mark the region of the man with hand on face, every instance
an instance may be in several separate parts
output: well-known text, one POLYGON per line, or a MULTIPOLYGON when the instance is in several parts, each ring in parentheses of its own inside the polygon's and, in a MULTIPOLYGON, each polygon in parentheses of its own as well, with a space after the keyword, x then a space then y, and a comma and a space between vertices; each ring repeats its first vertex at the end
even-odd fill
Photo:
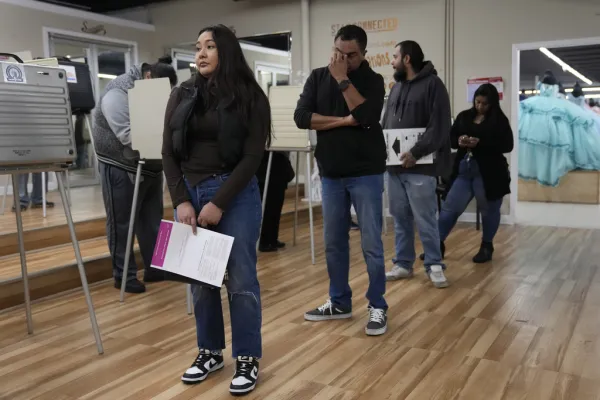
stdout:
POLYGON ((425 128, 424 134, 414 147, 400 156, 403 165, 388 167, 390 211, 394 219, 396 256, 392 270, 386 274, 388 280, 406 279, 413 277, 413 267, 415 260, 414 235, 415 222, 424 248, 426 271, 434 286, 441 288, 447 287, 448 283, 444 274, 443 251, 440 241, 436 213, 438 208, 436 195, 437 177, 444 175, 450 167, 450 147, 449 134, 451 126, 451 116, 449 96, 447 90, 430 61, 424 61, 423 49, 414 41, 403 41, 396 46, 393 63, 396 83, 390 93, 383 121, 384 129, 400 129, 425 128), (435 159, 433 164, 417 164, 417 160, 432 153, 435 159))
POLYGON ((300 129, 313 129, 317 131, 318 142, 315 154, 322 178, 322 205, 325 236, 326 258, 330 283, 330 298, 321 306, 305 314, 305 320, 318 321, 352 318, 352 293, 349 283, 349 249, 350 209, 352 205, 356 211, 360 227, 362 248, 366 263, 370 282, 366 297, 369 301, 369 318, 366 330, 367 335, 381 335, 387 331, 387 304, 384 298, 385 288, 385 271, 382 238, 382 209, 383 175, 387 156, 384 136, 379 122, 384 102, 385 90, 383 77, 372 70, 365 59, 367 40, 366 32, 355 24, 341 27, 335 38, 335 47, 329 66, 313 70, 306 83, 295 112, 295 122, 300 129))

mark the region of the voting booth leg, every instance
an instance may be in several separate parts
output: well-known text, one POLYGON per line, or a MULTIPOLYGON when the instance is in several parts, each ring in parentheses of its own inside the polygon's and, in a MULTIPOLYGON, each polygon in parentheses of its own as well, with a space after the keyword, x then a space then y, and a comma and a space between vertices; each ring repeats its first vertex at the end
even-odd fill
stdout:
POLYGON ((192 294, 191 285, 189 284, 187 285, 186 286, 186 295, 187 311, 188 315, 192 315, 193 313, 193 298, 192 294))
POLYGON ((263 192, 262 201, 262 206, 261 221, 259 233, 259 238, 256 245, 257 251, 260 245, 260 237, 261 237, 264 218, 265 209, 266 205, 268 189, 269 185, 271 171, 273 152, 269 152, 269 156, 268 161, 266 173, 265 184, 263 192))
POLYGON ((98 162, 96 154, 95 145, 93 139, 92 130, 90 120, 90 115, 88 114, 87 113, 84 119, 86 126, 86 128, 88 132, 90 137, 90 141, 92 148, 92 153, 93 153, 92 157, 92 161, 94 172, 94 176, 96 177, 98 173, 98 162))
POLYGON ((312 264, 315 265, 314 232, 313 209, 312 198, 312 194, 311 171, 311 152, 306 152, 306 168, 307 174, 306 179, 308 182, 308 191, 309 213, 310 234, 311 248, 311 254, 312 264))
MULTIPOLYGON (((296 157, 295 180, 295 207, 294 216, 293 239, 293 246, 297 245, 296 244, 297 232, 298 220, 298 212, 299 190, 299 175, 300 171, 299 170, 300 152, 296 152, 296 157)), ((305 186, 306 188, 306 183, 305 186)))
POLYGON ((144 161, 139 161, 137 167, 136 176, 134 186, 134 191, 129 224, 128 231, 126 252, 125 257, 122 277, 121 281, 120 302, 123 303, 128 274, 129 262, 131 255, 132 246, 136 212, 137 212, 137 204, 142 168, 144 161))
POLYGON ((13 193, 17 228, 18 241, 21 265, 21 270, 23 282, 25 306, 28 332, 29 334, 33 334, 33 324, 31 310, 31 303, 27 269, 22 220, 19 195, 19 174, 12 174, 13 193))
POLYGON ((66 217, 75 254, 82 286, 85 296, 93 332, 99 354, 103 354, 103 347, 95 312, 89 288, 86 274, 74 225, 69 205, 67 199, 67 193, 65 187, 65 179, 67 179, 67 173, 65 171, 56 173, 58 186, 61 197, 61 201, 63 205, 65 216, 66 217))
POLYGON ((3 215, 5 211, 6 205, 6 200, 8 192, 8 188, 10 183, 11 177, 11 175, 6 175, 6 183, 5 181, 3 196, 1 208, 0 215, 3 215))

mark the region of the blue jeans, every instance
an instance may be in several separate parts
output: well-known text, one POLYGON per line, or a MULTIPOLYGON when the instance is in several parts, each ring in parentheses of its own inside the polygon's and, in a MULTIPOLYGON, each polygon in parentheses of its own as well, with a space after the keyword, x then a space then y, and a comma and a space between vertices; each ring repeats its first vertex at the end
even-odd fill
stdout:
MULTIPOLYGON (((22 174, 18 176, 19 182, 19 190, 20 204, 23 206, 29 206, 30 202, 36 205, 43 205, 42 182, 42 173, 32 173, 32 178, 33 188, 31 194, 31 198, 28 191, 29 174, 22 174)), ((47 183, 48 177, 48 172, 46 172, 46 192, 48 187, 47 183)))
POLYGON ((388 306, 384 298, 386 281, 385 272, 383 243, 381 237, 383 212, 382 208, 383 175, 375 175, 352 178, 333 179, 322 177, 322 205, 327 267, 330 280, 330 296, 332 303, 348 309, 352 308, 352 291, 349 284, 350 250, 349 244, 350 214, 351 205, 354 207, 361 230, 361 243, 369 277, 369 287, 366 295, 370 305, 375 308, 387 310, 388 306))
MULTIPOLYGON (((235 197, 224 212, 221 221, 214 229, 215 231, 235 238, 227 267, 228 279, 225 283, 227 287, 230 310, 232 333, 232 353, 234 358, 241 356, 262 358, 262 346, 261 327, 262 323, 260 289, 256 266, 257 262, 256 245, 260 234, 261 204, 257 181, 254 177, 249 185, 235 197)), ((224 324, 220 290, 200 286, 192 285, 197 333, 198 348, 217 352, 225 348, 225 339, 224 324)), ((192 203, 197 213, 213 198, 228 176, 223 175, 213 177, 200 183, 194 187, 187 186, 192 199, 192 203)))
POLYGON ((451 188, 442 206, 439 221, 440 240, 444 241, 452 230, 461 214, 463 213, 473 198, 476 198, 477 204, 482 217, 483 233, 483 241, 491 243, 499 227, 501 216, 501 212, 502 198, 491 201, 487 199, 482 178, 479 169, 477 162, 473 159, 464 159, 460 162, 459 169, 459 174, 453 183, 451 188))
POLYGON ((427 272, 433 264, 445 267, 442 261, 437 219, 437 202, 436 191, 437 181, 435 177, 425 175, 406 173, 399 174, 389 174, 389 181, 388 185, 390 212, 394 219, 395 233, 395 244, 396 256, 393 261, 397 265, 406 269, 412 271, 416 257, 415 250, 415 237, 414 228, 415 222, 424 250, 425 257, 424 264, 427 272))

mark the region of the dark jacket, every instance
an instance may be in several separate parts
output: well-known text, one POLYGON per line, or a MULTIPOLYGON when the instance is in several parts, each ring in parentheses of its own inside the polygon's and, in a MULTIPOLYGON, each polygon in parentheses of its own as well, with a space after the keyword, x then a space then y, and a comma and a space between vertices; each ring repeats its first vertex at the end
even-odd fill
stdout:
POLYGON ((427 62, 423 68, 413 80, 395 84, 389 95, 383 121, 383 129, 398 129, 427 128, 422 138, 410 151, 416 159, 434 153, 434 164, 419 164, 409 169, 399 166, 388 166, 388 171, 395 174, 404 173, 411 173, 428 175, 437 177, 446 174, 450 167, 450 152, 449 133, 451 125, 451 110, 449 96, 446 88, 431 62, 427 62))
POLYGON ((462 112, 458 115, 452 127, 450 136, 452 148, 458 149, 453 168, 452 181, 458 176, 459 165, 467 153, 468 149, 459 147, 458 140, 460 136, 465 135, 478 138, 480 143, 472 150, 473 157, 477 161, 485 189, 487 199, 491 201, 499 199, 510 193, 510 184, 511 180, 509 166, 504 154, 512 152, 514 144, 513 133, 508 118, 503 114, 499 114, 494 117, 487 118, 479 124, 474 124, 475 111, 471 109, 462 112))
MULTIPOLYGON (((344 127, 323 131, 317 131, 317 145, 315 156, 321 169, 322 176, 332 178, 354 177, 381 174, 385 172, 386 154, 386 147, 380 121, 385 95, 385 89, 383 77, 372 70, 366 60, 358 69, 349 73, 349 79, 366 101, 351 112, 360 125, 355 127, 344 127)), ((294 118, 299 129, 310 129, 312 114, 316 113, 325 116, 346 117, 351 113, 336 80, 331 75, 327 66, 313 70, 306 83, 297 105, 294 118)))
MULTIPOLYGON (((172 92, 166 110, 162 152, 164 170, 174 207, 191 199, 185 181, 186 179, 192 187, 216 173, 212 166, 207 167, 206 160, 215 158, 206 156, 214 147, 198 145, 197 133, 189 129, 191 118, 197 118, 202 108, 196 106, 196 102, 202 101, 198 93, 194 76, 172 92), (196 140, 196 146, 191 146, 192 140, 196 140)), ((229 176, 217 191, 211 202, 221 209, 226 211, 232 201, 252 180, 261 163, 270 131, 268 125, 259 119, 264 113, 255 112, 251 114, 246 122, 231 105, 232 99, 221 101, 217 105, 218 123, 218 135, 216 139, 219 156, 216 167, 221 174, 230 172, 229 176)), ((255 109, 270 112, 268 101, 262 93, 256 98, 255 109)))

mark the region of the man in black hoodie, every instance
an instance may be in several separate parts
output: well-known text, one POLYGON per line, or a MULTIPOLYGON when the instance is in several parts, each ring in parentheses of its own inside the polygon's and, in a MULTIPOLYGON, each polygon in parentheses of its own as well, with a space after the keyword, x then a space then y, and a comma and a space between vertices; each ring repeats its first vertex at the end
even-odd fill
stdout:
POLYGON ((396 85, 392 89, 389 96, 383 122, 384 129, 399 129, 426 128, 422 138, 413 148, 401 155, 402 165, 388 167, 390 210, 395 222, 396 255, 393 269, 386 274, 387 280, 407 279, 413 277, 413 266, 415 261, 414 234, 415 222, 424 248, 426 272, 435 286, 441 288, 449 286, 444 274, 443 257, 437 225, 437 202, 436 195, 437 177, 445 174, 450 166, 450 147, 449 134, 451 126, 451 113, 449 96, 445 86, 437 74, 432 63, 424 61, 424 55, 420 46, 414 41, 405 41, 397 44, 392 65, 395 70, 396 85), (432 153, 435 160, 433 164, 417 164, 417 160, 432 153))
POLYGON ((330 279, 330 299, 321 306, 305 314, 305 320, 321 321, 348 318, 352 317, 352 293, 349 283, 349 249, 350 209, 352 204, 356 211, 362 239, 362 246, 370 281, 367 296, 369 303, 369 319, 366 329, 367 335, 382 335, 387 329, 387 304, 384 298, 385 288, 385 270, 382 238, 382 197, 386 155, 385 142, 379 120, 383 107, 385 92, 383 77, 372 70, 365 59, 367 40, 366 32, 358 26, 348 25, 340 29, 335 38, 335 49, 329 66, 314 70, 308 79, 298 103, 294 118, 299 129, 315 129, 319 138, 315 155, 321 172, 326 255, 327 266, 330 279))

